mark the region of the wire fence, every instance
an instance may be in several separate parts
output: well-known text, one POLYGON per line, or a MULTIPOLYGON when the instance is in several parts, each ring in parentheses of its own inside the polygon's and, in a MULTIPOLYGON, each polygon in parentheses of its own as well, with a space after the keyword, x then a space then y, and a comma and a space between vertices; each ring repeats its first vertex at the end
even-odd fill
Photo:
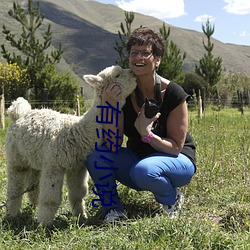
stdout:
MULTIPOLYGON (((36 100, 29 100, 29 104, 30 103, 32 107, 39 108, 48 108, 58 110, 63 109, 61 110, 66 110, 66 106, 71 112, 69 113, 76 113, 79 108, 81 107, 81 111, 82 110, 86 111, 91 105, 93 100, 79 100, 79 98, 77 98, 73 100, 48 100, 44 101, 36 100)), ((241 109, 245 107, 246 107, 250 108, 250 101, 246 99, 241 100, 236 98, 235 99, 211 98, 203 98, 205 97, 201 98, 202 106, 203 111, 206 107, 211 106, 216 106, 219 108, 217 109, 224 108, 232 108, 241 109)), ((199 104, 199 96, 198 98, 194 97, 192 97, 188 99, 188 104, 189 108, 198 108, 199 104)), ((5 103, 5 107, 7 108, 11 105, 11 101, 6 100, 5 103)))

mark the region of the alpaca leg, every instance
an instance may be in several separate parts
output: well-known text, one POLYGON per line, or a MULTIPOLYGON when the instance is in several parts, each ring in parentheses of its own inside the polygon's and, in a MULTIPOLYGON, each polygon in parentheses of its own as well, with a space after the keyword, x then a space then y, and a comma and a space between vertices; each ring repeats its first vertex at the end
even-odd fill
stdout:
POLYGON ((71 170, 73 171, 67 171, 66 176, 67 174, 67 181, 69 200, 72 208, 72 212, 73 216, 81 216, 87 218, 85 206, 85 203, 83 199, 87 194, 88 192, 88 174, 87 170, 85 166, 80 167, 82 168, 78 168, 71 170))
POLYGON ((44 168, 41 173, 40 183, 39 190, 40 188, 38 207, 38 222, 45 226, 50 225, 53 223, 54 218, 62 199, 62 190, 64 173, 65 171, 57 167, 51 166, 45 166, 48 168, 44 168))
POLYGON ((29 199, 31 205, 36 205, 38 204, 39 186, 40 174, 40 170, 38 170, 32 169, 29 178, 29 186, 27 186, 31 189, 28 193, 29 199))
POLYGON ((22 200, 23 194, 25 190, 26 186, 27 177, 29 174, 29 168, 20 167, 19 165, 14 165, 9 162, 7 168, 7 194, 6 211, 7 215, 14 217, 20 213, 20 211, 22 200))

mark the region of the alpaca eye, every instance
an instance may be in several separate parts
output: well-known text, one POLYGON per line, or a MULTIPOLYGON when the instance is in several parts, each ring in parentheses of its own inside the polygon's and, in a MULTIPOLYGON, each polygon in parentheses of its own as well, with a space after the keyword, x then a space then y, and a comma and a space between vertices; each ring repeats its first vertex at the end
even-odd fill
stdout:
POLYGON ((121 75, 119 74, 115 77, 117 78, 121 75))

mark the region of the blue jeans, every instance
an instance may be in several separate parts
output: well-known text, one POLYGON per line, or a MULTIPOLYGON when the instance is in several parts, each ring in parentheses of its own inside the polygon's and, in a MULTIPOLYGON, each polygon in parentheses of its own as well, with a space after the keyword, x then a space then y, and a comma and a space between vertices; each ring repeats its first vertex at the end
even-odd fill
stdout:
POLYGON ((107 148, 101 146, 99 149, 92 152, 87 160, 87 167, 91 177, 95 184, 94 194, 97 194, 97 199, 93 199, 92 204, 95 207, 95 200, 100 200, 105 214, 111 209, 115 209, 118 211, 124 211, 124 208, 120 201, 116 188, 116 181, 117 181, 131 188, 141 191, 149 191, 153 193, 157 202, 170 205, 175 204, 176 194, 176 187, 180 187, 189 183, 195 171, 195 167, 189 158, 182 154, 175 156, 159 153, 152 154, 142 159, 138 158, 135 153, 128 148, 122 147, 117 154, 113 152, 108 152, 107 148))

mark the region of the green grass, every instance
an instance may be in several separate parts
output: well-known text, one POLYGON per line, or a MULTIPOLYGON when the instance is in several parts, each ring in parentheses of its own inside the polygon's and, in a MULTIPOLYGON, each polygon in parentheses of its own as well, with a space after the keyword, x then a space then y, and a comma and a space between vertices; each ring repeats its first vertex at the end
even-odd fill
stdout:
MULTIPOLYGON (((181 189, 185 196, 185 203, 179 219, 170 220, 163 216, 152 195, 148 192, 137 192, 120 185, 118 191, 131 219, 127 221, 105 226, 101 224, 102 212, 99 208, 92 207, 91 202, 94 197, 91 190, 86 200, 89 218, 82 224, 75 218, 71 217, 66 188, 64 188, 63 201, 56 216, 53 230, 47 230, 37 225, 35 221, 37 210, 29 206, 26 197, 24 201, 22 214, 12 221, 5 221, 5 209, 3 205, 0 210, 1 221, 0 226, 0 249, 7 249, 136 249, 140 250, 149 249, 226 249, 250 249, 250 124, 250 110, 246 110, 243 117, 237 109, 226 109, 219 112, 209 108, 202 119, 198 120, 196 111, 190 112, 190 131, 197 145, 197 172, 190 184, 181 189)), ((4 149, 4 143, 6 131, 0 131, 0 203, 5 203, 6 181, 6 167, 4 149)), ((90 182, 90 188, 94 186, 90 182)))

